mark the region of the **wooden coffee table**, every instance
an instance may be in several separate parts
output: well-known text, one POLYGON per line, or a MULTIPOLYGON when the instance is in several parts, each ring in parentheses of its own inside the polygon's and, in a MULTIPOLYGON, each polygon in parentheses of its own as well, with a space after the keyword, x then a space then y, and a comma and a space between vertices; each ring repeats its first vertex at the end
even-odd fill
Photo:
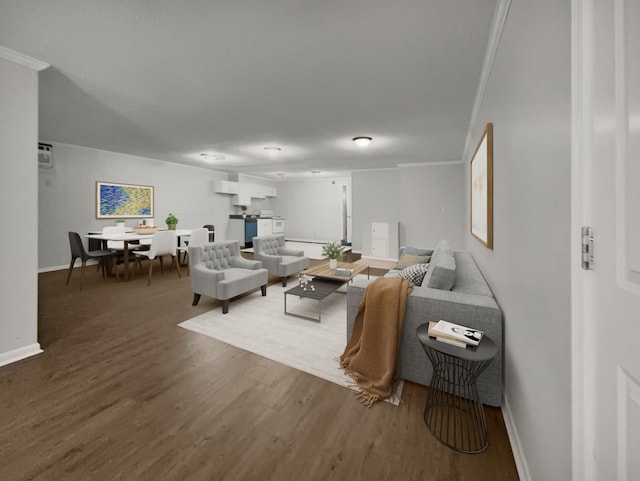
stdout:
POLYGON ((322 308, 322 301, 346 283, 350 282, 357 274, 367 271, 368 277, 369 266, 359 264, 345 263, 338 263, 338 268, 351 270, 349 276, 338 276, 334 275, 334 269, 331 269, 328 262, 307 269, 301 273, 301 279, 298 285, 284 292, 284 314, 318 322, 321 322, 322 308), (318 301, 318 318, 294 313, 287 311, 287 295, 292 295, 304 298, 313 299, 318 301), (302 279, 304 277, 310 277, 309 281, 305 283, 302 279))
POLYGON ((350 276, 338 276, 334 275, 334 269, 329 267, 329 263, 328 261, 321 264, 308 268, 300 273, 303 276, 309 276, 321 279, 338 281, 344 283, 351 281, 355 276, 367 270, 367 277, 369 277, 369 266, 361 264, 355 263, 338 262, 338 269, 347 269, 351 271, 350 276))

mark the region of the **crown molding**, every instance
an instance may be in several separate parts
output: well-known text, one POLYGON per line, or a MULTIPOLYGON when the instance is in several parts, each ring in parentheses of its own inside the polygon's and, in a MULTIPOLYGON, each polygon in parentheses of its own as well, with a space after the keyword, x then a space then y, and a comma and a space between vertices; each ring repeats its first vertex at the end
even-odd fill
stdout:
POLYGON ((423 167, 447 166, 463 164, 462 160, 443 161, 431 162, 412 163, 408 163, 398 164, 399 168, 423 167))
POLYGON ((512 0, 499 0, 494 17, 489 40, 484 60, 479 83, 473 108, 466 140, 464 152, 466 157, 470 147, 474 141, 475 137, 473 130, 477 121, 479 113, 484 97, 496 54, 504 27, 510 6, 512 0))
POLYGON ((37 59, 28 56, 12 50, 5 47, 0 46, 0 58, 10 61, 29 68, 38 71, 46 70, 50 65, 37 59))

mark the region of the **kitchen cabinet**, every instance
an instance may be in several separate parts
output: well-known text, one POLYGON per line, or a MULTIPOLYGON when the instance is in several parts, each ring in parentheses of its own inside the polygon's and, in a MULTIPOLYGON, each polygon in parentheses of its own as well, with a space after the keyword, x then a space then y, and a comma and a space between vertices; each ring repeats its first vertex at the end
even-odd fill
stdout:
POLYGON ((214 189, 216 193, 229 194, 238 194, 239 190, 239 186, 238 182, 228 181, 222 180, 218 180, 214 182, 214 189))
POLYGON ((373 222, 371 229, 371 253, 373 257, 380 258, 389 258, 389 224, 387 223, 373 222))
POLYGON ((233 205, 243 205, 247 206, 251 205, 251 199, 265 199, 268 197, 277 197, 277 188, 243 181, 238 181, 238 189, 237 194, 233 200, 233 205))
POLYGON ((270 218, 266 219, 257 219, 257 235, 260 236, 271 235, 273 232, 273 220, 270 218))

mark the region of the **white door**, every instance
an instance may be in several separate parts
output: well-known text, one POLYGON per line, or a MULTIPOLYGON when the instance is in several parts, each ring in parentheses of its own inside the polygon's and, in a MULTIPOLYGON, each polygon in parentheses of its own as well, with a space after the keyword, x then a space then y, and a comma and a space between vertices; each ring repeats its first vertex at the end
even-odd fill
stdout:
POLYGON ((574 111, 572 224, 574 241, 578 242, 580 225, 592 226, 594 235, 594 270, 582 270, 579 266, 579 253, 573 260, 573 334, 574 480, 600 481, 609 480, 640 480, 640 0, 574 0, 573 33, 574 46, 573 73, 574 111))

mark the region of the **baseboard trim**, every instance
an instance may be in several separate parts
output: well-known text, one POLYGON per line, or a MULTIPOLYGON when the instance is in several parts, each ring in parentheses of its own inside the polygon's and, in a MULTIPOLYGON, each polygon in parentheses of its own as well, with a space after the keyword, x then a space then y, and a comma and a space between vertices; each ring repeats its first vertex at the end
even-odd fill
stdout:
POLYGON ((526 459, 518 434, 514 420, 506 394, 504 393, 502 409, 503 417, 510 442, 520 481, 531 481, 531 478, 526 459))
MULTIPOLYGON (((38 273, 42 273, 55 271, 62 270, 66 270, 70 267, 67 265, 60 265, 56 266, 53 266, 38 268, 38 273)), ((92 265, 97 265, 99 261, 92 259, 91 259, 87 261, 87 266, 92 265)), ((75 268, 79 268, 81 265, 77 263, 74 267, 75 268)))
POLYGON ((361 255, 361 258, 364 259, 377 260, 381 261, 398 262, 398 260, 397 258, 393 258, 375 257, 371 256, 361 255))
POLYGON ((31 356, 39 354, 43 352, 41 348, 39 343, 35 343, 30 345, 26 346, 10 351, 4 353, 0 353, 0 366, 2 366, 13 363, 31 356))

